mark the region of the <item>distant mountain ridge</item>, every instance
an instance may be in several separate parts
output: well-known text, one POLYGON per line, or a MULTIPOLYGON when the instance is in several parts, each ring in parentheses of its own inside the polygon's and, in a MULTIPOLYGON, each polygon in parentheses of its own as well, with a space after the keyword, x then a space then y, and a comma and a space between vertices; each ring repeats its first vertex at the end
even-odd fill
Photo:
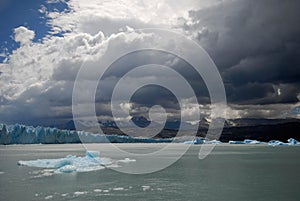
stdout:
MULTIPOLYGON (((283 119, 275 119, 243 118, 238 119, 224 119, 224 128, 237 127, 262 126, 260 125, 274 125, 279 124, 297 122, 295 123, 300 123, 300 119, 291 118, 283 119)), ((146 127, 152 122, 143 116, 135 116, 131 118, 131 119, 134 124, 142 128, 146 127)), ((164 129, 173 130, 178 130, 180 126, 181 122, 180 120, 169 120, 164 124, 164 129)), ((98 121, 100 128, 111 128, 118 129, 117 123, 115 121, 108 120, 104 121, 98 121)), ((73 120, 71 120, 64 124, 50 126, 55 127, 62 129, 75 130, 75 124, 73 120)), ((207 118, 202 118, 199 122, 199 129, 203 129, 209 127, 211 120, 207 118)), ((192 124, 188 122, 182 122, 182 129, 187 130, 192 127, 192 124)), ((122 124, 125 128, 130 126, 129 122, 124 121, 118 123, 122 124)), ((81 127, 89 128, 82 123, 81 127)), ((221 121, 221 118, 218 119, 221 121)), ((156 124, 160 123, 155 122, 156 124)))
MULTIPOLYGON (((236 119, 234 120, 225 120, 225 124, 221 136, 217 136, 221 142, 227 142, 231 140, 240 141, 247 139, 256 140, 266 142, 276 139, 276 140, 285 141, 291 138, 298 140, 300 140, 300 119, 236 119)), ((95 138, 94 134, 102 133, 96 128, 90 128, 86 125, 86 130, 80 131, 75 131, 74 121, 70 121, 57 128, 24 126, 18 124, 6 127, 5 125, 0 126, 0 140, 2 144, 23 143, 76 143, 80 142, 78 135, 91 137, 90 141, 97 140, 102 142, 104 138, 102 134, 102 139, 95 138)), ((141 142, 149 142, 154 140, 168 140, 175 137, 195 137, 195 133, 197 137, 205 137, 209 127, 210 120, 205 118, 201 119, 197 133, 188 129, 190 124, 188 122, 184 122, 185 131, 182 129, 181 136, 177 136, 179 126, 181 122, 176 120, 167 122, 164 129, 163 129, 153 138, 147 137, 146 133, 148 128, 146 126, 151 122, 143 117, 132 118, 132 120, 136 125, 145 127, 145 132, 136 133, 138 136, 144 139, 138 139, 141 142)), ((128 142, 137 141, 137 139, 127 136, 117 126, 116 122, 112 121, 99 122, 99 125, 102 129, 103 133, 115 142, 124 142, 124 138, 128 142)), ((86 124, 78 122, 83 129, 86 124)), ((129 126, 130 124, 122 122, 124 126, 129 126)), ((207 139, 211 141, 216 139, 207 139)), ((221 121, 223 119, 216 119, 221 121)))

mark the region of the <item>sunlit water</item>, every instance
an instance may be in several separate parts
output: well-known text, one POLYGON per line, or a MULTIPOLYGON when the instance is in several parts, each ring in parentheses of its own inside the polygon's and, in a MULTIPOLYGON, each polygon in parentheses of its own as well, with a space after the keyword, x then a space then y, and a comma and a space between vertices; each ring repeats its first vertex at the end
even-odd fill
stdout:
MULTIPOLYGON (((210 155, 204 160, 198 160, 199 146, 195 145, 179 160, 171 166, 158 172, 144 175, 131 175, 122 173, 109 169, 104 169, 96 171, 79 173, 45 174, 43 169, 16 165, 19 160, 32 160, 40 158, 61 158, 70 154, 84 157, 85 150, 81 144, 76 145, 22 145, 0 146, 0 188, 1 200, 120 200, 210 200, 214 201, 219 200, 250 200, 273 200, 300 200, 300 147, 271 147, 263 145, 218 145, 210 155)), ((164 145, 156 144, 123 144, 124 149, 136 149, 151 150, 164 145)), ((118 157, 111 152, 112 158, 118 157)), ((179 144, 175 146, 187 146, 179 144)))

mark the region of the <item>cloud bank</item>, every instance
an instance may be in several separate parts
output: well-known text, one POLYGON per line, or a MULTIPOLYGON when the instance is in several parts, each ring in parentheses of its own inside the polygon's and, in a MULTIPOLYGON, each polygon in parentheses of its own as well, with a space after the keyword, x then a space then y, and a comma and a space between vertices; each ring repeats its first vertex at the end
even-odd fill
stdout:
MULTIPOLYGON (((20 43, 20 47, 13 51, 4 63, 0 64, 0 104, 1 122, 8 123, 20 122, 31 124, 53 124, 71 119, 73 114, 71 109, 73 84, 77 73, 83 62, 99 60, 105 56, 108 50, 115 50, 117 55, 119 48, 125 48, 129 46, 143 47, 145 43, 155 44, 155 36, 140 33, 135 29, 151 27, 172 29, 186 35, 199 43, 210 55, 218 67, 225 84, 228 101, 228 118, 254 117, 259 118, 275 118, 296 117, 300 115, 289 113, 291 109, 299 105, 300 85, 300 60, 299 17, 300 4, 296 1, 252 1, 248 0, 236 1, 232 0, 222 1, 202 1, 192 0, 181 2, 168 0, 162 1, 74 1, 66 2, 69 8, 61 12, 42 9, 48 20, 51 30, 41 41, 33 42, 35 31, 22 26, 15 28, 12 32, 15 41, 20 43)), ((164 64, 178 70, 189 80, 197 95, 203 114, 209 114, 209 100, 207 90, 201 78, 189 69, 189 64, 169 54, 158 54, 154 52, 145 52, 141 54, 132 55, 113 66, 107 74, 103 83, 104 88, 99 91, 96 101, 97 114, 103 118, 110 118, 109 98, 112 88, 122 74, 133 65, 139 65, 152 60, 160 64, 164 64)), ((132 101, 133 114, 142 115, 148 112, 148 107, 154 104, 159 104, 165 107, 168 113, 175 118, 178 114, 178 105, 175 98, 166 90, 153 87, 146 87, 137 92, 132 101)), ((153 78, 142 77, 139 79, 168 79, 159 72, 153 72, 153 78)), ((187 115, 193 112, 193 107, 199 106, 187 105, 182 114, 187 115)), ((172 83, 176 84, 176 80, 169 78, 172 83)), ((137 78, 132 82, 138 82, 137 78)))

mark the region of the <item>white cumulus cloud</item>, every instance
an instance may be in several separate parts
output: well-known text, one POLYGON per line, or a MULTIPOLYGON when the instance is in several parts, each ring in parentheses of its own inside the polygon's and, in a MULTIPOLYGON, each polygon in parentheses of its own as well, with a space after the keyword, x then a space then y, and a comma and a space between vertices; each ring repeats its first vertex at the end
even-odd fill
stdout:
POLYGON ((14 39, 16 42, 20 42, 21 46, 23 45, 27 45, 31 43, 32 39, 33 40, 35 36, 35 32, 23 26, 21 26, 19 27, 14 29, 14 39))

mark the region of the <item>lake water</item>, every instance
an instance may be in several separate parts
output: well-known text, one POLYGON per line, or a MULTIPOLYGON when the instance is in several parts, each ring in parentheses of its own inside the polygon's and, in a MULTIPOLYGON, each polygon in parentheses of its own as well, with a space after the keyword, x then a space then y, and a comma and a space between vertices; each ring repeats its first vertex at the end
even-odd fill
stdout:
MULTIPOLYGON (((199 146, 193 145, 181 159, 169 167, 158 172, 142 175, 133 175, 121 173, 114 170, 108 169, 82 173, 56 174, 49 176, 40 176, 41 169, 17 165, 18 160, 31 160, 41 158, 61 158, 70 154, 84 157, 85 149, 81 144, 72 145, 22 145, 0 146, 0 188, 1 200, 89 200, 194 200, 207 201, 228 200, 232 201, 239 200, 259 201, 300 200, 300 147, 272 147, 264 145, 218 145, 208 157, 203 160, 198 159, 199 146)), ((123 144, 124 149, 153 149, 164 145, 156 144, 123 144)), ((177 144, 174 149, 179 148, 186 145, 177 144)), ((117 157, 112 153, 112 158, 117 157)))

